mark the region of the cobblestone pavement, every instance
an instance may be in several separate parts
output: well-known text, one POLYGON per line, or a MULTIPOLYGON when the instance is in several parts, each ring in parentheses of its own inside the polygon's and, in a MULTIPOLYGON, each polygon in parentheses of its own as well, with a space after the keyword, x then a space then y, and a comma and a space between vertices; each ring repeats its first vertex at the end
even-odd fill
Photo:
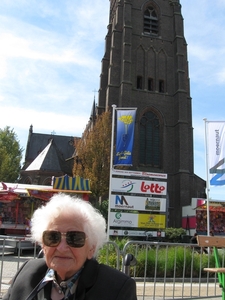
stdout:
POLYGON ((143 299, 146 300, 155 299, 153 300, 168 299, 182 299, 180 298, 188 299, 192 298, 193 299, 213 299, 222 298, 221 294, 222 294, 221 290, 218 284, 215 288, 215 284, 211 284, 201 283, 203 284, 195 283, 191 283, 193 284, 187 283, 184 284, 180 283, 168 283, 164 285, 163 283, 149 283, 137 282, 137 295, 139 300, 143 299), (142 297, 144 293, 144 298, 142 297))
MULTIPOLYGON (((163 282, 153 283, 148 282, 144 283, 137 280, 137 292, 138 300, 147 300, 176 299, 187 298, 197 299, 221 299, 221 290, 218 284, 212 283, 191 283, 166 283, 165 286, 163 282)), ((33 258, 33 253, 26 252, 23 256, 19 257, 11 254, 2 256, 0 263, 0 274, 2 274, 2 279, 0 283, 0 299, 2 299, 2 295, 6 292, 10 284, 10 281, 16 272, 23 263, 28 259, 33 258)))
POLYGON ((28 259, 30 259, 34 257, 34 256, 33 252, 28 251, 24 251, 24 254, 19 257, 14 255, 10 253, 4 255, 0 254, 0 273, 1 277, 0 284, 0 299, 2 299, 2 297, 7 290, 10 284, 10 282, 12 278, 16 273, 20 266, 28 259))

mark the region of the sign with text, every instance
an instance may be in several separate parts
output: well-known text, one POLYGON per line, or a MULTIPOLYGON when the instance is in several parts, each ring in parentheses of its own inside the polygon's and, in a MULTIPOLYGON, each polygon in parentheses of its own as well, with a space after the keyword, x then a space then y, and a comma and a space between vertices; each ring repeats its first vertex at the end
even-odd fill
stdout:
POLYGON ((160 198, 141 196, 133 196, 116 194, 110 196, 110 207, 113 209, 132 210, 149 211, 166 212, 166 198, 160 198))
POLYGON ((166 195, 167 186, 166 182, 157 181, 153 181, 136 179, 132 179, 116 178, 112 177, 111 186, 111 192, 126 193, 147 194, 153 195, 164 196, 166 195))
POLYGON ((127 230, 115 229, 111 229, 110 231, 110 235, 115 236, 132 236, 145 237, 147 239, 151 237, 165 237, 165 232, 163 231, 151 231, 147 230, 143 231, 133 230, 127 230))
POLYGON ((111 212, 110 215, 110 226, 113 227, 128 227, 135 228, 133 227, 139 228, 143 228, 160 229, 165 228, 165 224, 166 216, 164 215, 158 214, 160 215, 152 214, 135 214, 131 213, 115 212, 111 212))
POLYGON ((112 172, 112 177, 113 175, 128 176, 144 177, 153 178, 164 179, 164 180, 168 178, 167 174, 163 173, 159 173, 147 172, 141 171, 127 170, 113 169, 112 172))
POLYGON ((207 155, 208 163, 210 181, 209 182, 211 186, 224 186, 225 184, 225 122, 207 122, 208 126, 208 133, 207 137, 208 147, 208 157, 207 155))

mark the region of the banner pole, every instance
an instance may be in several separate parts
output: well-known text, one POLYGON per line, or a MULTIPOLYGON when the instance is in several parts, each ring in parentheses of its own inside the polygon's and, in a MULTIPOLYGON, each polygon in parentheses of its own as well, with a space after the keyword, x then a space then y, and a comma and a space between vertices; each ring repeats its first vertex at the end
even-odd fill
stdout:
POLYGON ((210 190, 209 185, 209 175, 208 158, 208 145, 207 141, 208 137, 207 123, 207 119, 206 118, 202 119, 205 121, 205 140, 206 158, 206 188, 207 194, 206 192, 207 198, 206 197, 207 209, 207 234, 209 237, 210 233, 210 219, 209 202, 209 194, 210 190))
POLYGON ((115 118, 115 114, 116 106, 114 103, 112 106, 112 122, 111 139, 111 146, 110 163, 110 169, 109 186, 109 191, 108 208, 108 214, 107 231, 107 241, 109 241, 110 231, 110 209, 111 205, 110 205, 111 187, 112 178, 113 162, 113 156, 114 140, 114 136, 115 118))

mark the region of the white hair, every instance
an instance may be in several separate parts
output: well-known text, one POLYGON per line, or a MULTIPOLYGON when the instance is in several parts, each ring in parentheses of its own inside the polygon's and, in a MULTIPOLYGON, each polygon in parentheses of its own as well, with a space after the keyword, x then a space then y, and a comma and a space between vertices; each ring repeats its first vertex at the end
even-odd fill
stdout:
POLYGON ((49 225, 52 223, 54 224, 54 221, 60 214, 74 216, 75 224, 78 218, 81 225, 85 233, 88 237, 87 242, 91 245, 95 246, 95 251, 94 255, 95 257, 98 251, 103 245, 106 241, 106 222, 104 218, 98 210, 93 207, 90 203, 84 200, 65 194, 60 193, 53 196, 47 204, 39 208, 35 211, 31 220, 31 230, 32 238, 37 242, 41 244, 43 231, 47 230, 49 225))

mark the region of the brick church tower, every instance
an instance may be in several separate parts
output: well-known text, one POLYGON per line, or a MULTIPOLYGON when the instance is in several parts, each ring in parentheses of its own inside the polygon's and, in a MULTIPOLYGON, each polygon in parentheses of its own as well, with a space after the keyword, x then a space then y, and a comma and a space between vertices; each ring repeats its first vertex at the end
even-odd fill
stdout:
POLYGON ((193 138, 192 115, 192 101, 190 94, 187 54, 187 44, 184 36, 183 19, 181 12, 180 0, 110 0, 109 22, 105 45, 105 53, 102 60, 102 68, 100 78, 100 85, 98 105, 99 110, 106 110, 115 104, 119 107, 137 107, 137 112, 135 128, 135 134, 132 170, 168 173, 168 195, 167 199, 168 207, 168 226, 181 227, 182 206, 189 205, 192 198, 204 197, 205 189, 205 181, 194 174, 193 163, 193 138))

